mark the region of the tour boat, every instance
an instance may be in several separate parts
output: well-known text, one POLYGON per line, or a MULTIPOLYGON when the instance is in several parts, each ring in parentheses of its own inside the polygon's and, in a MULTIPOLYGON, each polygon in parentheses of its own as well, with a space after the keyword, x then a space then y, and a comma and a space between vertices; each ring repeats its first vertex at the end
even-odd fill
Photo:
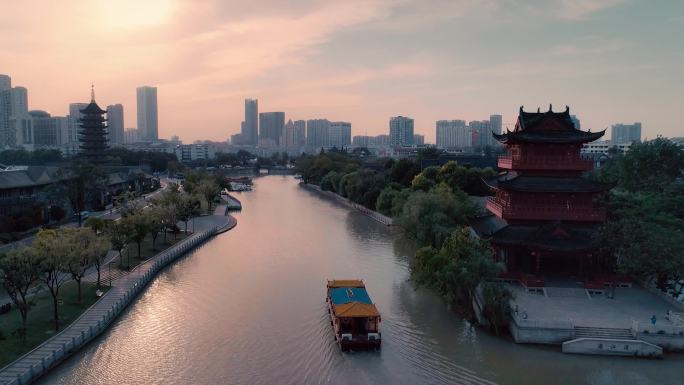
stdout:
POLYGON ((328 280, 327 285, 327 294, 326 301, 334 330, 335 338, 343 351, 360 350, 375 350, 380 348, 381 342, 381 334, 379 330, 380 314, 370 298, 362 280, 328 280))

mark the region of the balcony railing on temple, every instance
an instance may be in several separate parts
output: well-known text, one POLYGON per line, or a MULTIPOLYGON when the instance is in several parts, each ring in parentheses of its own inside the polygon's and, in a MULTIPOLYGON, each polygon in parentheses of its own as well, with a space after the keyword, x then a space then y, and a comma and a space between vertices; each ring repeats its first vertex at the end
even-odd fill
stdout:
POLYGON ((504 169, 535 170, 576 170, 587 171, 593 169, 594 163, 592 156, 584 155, 569 157, 547 156, 522 156, 506 155, 498 157, 498 167, 504 169))
POLYGON ((506 220, 558 220, 581 221, 604 221, 606 218, 606 208, 584 207, 571 207, 559 205, 538 205, 510 206, 504 205, 499 202, 493 197, 487 197, 486 204, 486 208, 495 215, 506 220))

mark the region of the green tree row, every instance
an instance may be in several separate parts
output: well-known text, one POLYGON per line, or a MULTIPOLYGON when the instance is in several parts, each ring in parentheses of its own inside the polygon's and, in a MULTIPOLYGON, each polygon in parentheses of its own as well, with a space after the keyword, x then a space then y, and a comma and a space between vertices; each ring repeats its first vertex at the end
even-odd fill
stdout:
POLYGON ((608 220, 597 235, 602 244, 601 253, 616 260, 616 272, 648 280, 654 278, 659 288, 676 296, 680 295, 684 285, 677 283, 684 279, 684 239, 684 183, 681 178, 684 167, 684 151, 680 146, 666 139, 659 138, 648 142, 634 144, 626 154, 614 154, 611 160, 603 167, 596 171, 593 176, 600 181, 612 183, 616 186, 604 199, 608 209, 608 220))

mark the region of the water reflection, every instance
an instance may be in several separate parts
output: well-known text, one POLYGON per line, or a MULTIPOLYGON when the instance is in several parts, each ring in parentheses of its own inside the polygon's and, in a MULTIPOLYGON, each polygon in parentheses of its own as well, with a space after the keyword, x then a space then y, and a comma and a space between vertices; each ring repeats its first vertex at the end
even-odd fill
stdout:
POLYGON ((479 330, 458 316, 433 292, 413 286, 406 265, 415 248, 395 231, 299 187, 291 177, 274 176, 256 179, 254 191, 240 195, 244 210, 237 215, 238 227, 208 243, 159 275, 134 305, 106 333, 45 378, 42 383, 79 384, 417 384, 681 384, 682 356, 668 356, 665 360, 654 361, 562 355, 557 347, 519 346, 479 330), (342 354, 335 344, 324 304, 325 278, 355 277, 363 278, 382 315, 383 349, 378 353, 342 354))

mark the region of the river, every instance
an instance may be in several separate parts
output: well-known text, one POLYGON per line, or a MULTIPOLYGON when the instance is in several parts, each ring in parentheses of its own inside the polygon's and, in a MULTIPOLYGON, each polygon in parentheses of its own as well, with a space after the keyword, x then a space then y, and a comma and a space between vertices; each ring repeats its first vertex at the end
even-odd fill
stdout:
POLYGON ((42 384, 510 384, 576 384, 613 385, 684 384, 684 355, 668 355, 664 360, 652 360, 571 355, 562 354, 559 347, 519 345, 489 334, 456 315, 441 299, 429 290, 417 289, 409 279, 408 262, 414 246, 396 229, 388 228, 358 213, 344 208, 298 186, 290 176, 269 176, 256 179, 254 191, 238 195, 244 209, 236 215, 238 227, 213 239, 160 274, 134 304, 104 334, 43 378, 42 384), (382 350, 376 353, 342 353, 335 343, 325 305, 325 281, 330 278, 362 278, 381 313, 382 350))

